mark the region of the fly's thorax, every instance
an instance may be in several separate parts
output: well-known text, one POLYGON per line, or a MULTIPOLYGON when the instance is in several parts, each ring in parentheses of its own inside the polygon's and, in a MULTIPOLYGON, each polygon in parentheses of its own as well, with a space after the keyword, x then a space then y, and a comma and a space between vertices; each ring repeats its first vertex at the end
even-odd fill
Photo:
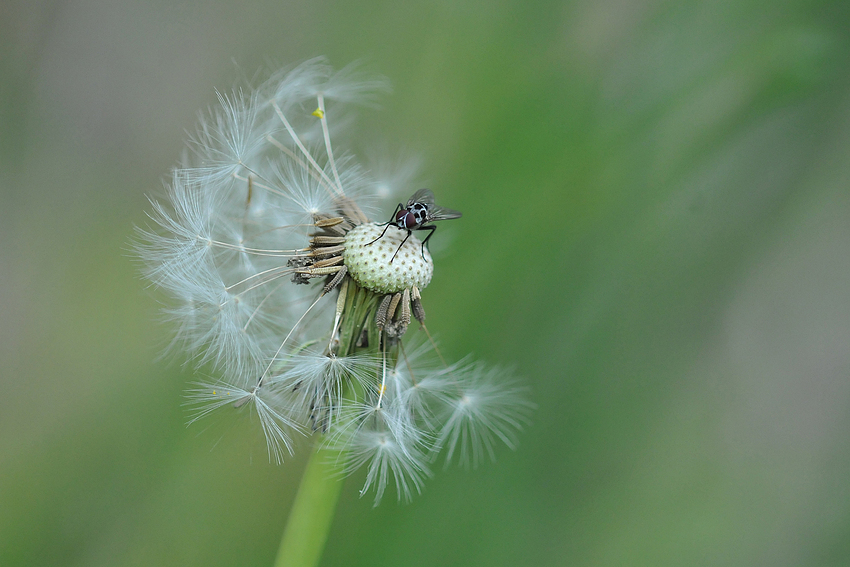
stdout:
POLYGON ((428 209, 427 205, 420 203, 415 203, 410 207, 409 211, 413 216, 417 225, 420 225, 425 223, 428 217, 428 209))
POLYGON ((415 286, 421 290, 429 284, 433 273, 433 264, 429 251, 423 248, 421 242, 415 235, 392 225, 382 225, 368 223, 357 226, 347 233, 345 239, 344 263, 348 269, 348 273, 360 286, 378 293, 397 293, 415 286))

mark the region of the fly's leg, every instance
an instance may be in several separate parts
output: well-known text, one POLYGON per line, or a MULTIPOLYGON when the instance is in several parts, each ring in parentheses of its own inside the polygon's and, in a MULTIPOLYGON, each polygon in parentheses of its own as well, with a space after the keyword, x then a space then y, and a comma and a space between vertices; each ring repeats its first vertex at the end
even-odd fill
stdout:
POLYGON ((429 235, 422 241, 421 252, 424 261, 424 249, 425 245, 430 238, 434 233, 436 229, 436 225, 423 225, 418 228, 418 230, 430 230, 429 235))
POLYGON ((384 236, 388 227, 392 224, 395 219, 398 212, 403 209, 403 204, 399 203, 396 208, 391 218, 391 220, 385 223, 385 227, 381 234, 375 239, 367 244, 365 245, 367 246, 372 244, 384 236))
POLYGON ((394 254, 390 261, 391 264, 392 262, 400 250, 412 233, 411 229, 407 229, 407 234, 398 248, 394 254))

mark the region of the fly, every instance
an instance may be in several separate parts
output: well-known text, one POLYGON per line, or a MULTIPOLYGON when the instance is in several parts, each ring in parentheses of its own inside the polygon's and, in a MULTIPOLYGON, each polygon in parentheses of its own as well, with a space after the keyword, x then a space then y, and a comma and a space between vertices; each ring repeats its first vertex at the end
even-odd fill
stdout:
POLYGON ((454 210, 436 206, 433 192, 426 187, 415 192, 408 200, 405 207, 402 203, 398 204, 390 221, 388 221, 381 235, 366 245, 371 245, 382 237, 390 225, 406 230, 407 234, 389 262, 392 262, 406 241, 410 236, 413 230, 430 230, 429 235, 423 240, 421 252, 424 260, 424 246, 433 234, 437 227, 432 224, 427 224, 435 221, 453 219, 461 217, 462 213, 454 210))

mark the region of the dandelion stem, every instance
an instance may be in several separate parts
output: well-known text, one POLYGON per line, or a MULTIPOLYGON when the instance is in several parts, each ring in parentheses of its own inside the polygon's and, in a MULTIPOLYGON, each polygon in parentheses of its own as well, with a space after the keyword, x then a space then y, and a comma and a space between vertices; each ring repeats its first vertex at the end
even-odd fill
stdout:
MULTIPOLYGON (((315 567, 319 562, 333 519, 345 471, 346 454, 333 443, 328 444, 318 440, 303 475, 283 536, 274 567, 315 567)), ((339 356, 345 357, 367 352, 376 357, 382 356, 379 352, 381 342, 379 333, 375 325, 374 312, 377 307, 378 296, 373 292, 358 286, 350 280, 345 283, 338 299, 339 318, 334 322, 334 331, 339 328, 339 356), (365 331, 368 338, 363 346, 357 345, 365 331)), ((365 395, 362 385, 354 383, 338 386, 345 389, 337 398, 351 402, 365 395)), ((382 358, 386 365, 386 351, 382 358)))
POLYGON ((319 562, 330 530, 343 483, 339 468, 343 460, 340 451, 325 447, 321 443, 317 443, 304 472, 281 542, 274 567, 315 567, 319 562))

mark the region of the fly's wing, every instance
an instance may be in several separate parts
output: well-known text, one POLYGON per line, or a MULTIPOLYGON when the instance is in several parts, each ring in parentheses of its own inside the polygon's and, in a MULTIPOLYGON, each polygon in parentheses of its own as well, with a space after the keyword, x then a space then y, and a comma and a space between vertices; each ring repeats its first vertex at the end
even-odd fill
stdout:
POLYGON ((461 213, 457 211, 435 205, 435 199, 433 193, 430 189, 424 188, 416 191, 407 202, 407 209, 409 209, 416 203, 420 203, 426 205, 427 209, 427 217, 425 222, 440 220, 454 219, 461 217, 461 213))
POLYGON ((435 204, 435 199, 433 193, 430 189, 424 188, 416 191, 410 198, 407 203, 407 209, 410 209, 414 203, 421 203, 425 205, 430 209, 435 204))
POLYGON ((427 221, 432 221, 454 219, 462 217, 462 213, 458 211, 434 205, 428 206, 427 221))

